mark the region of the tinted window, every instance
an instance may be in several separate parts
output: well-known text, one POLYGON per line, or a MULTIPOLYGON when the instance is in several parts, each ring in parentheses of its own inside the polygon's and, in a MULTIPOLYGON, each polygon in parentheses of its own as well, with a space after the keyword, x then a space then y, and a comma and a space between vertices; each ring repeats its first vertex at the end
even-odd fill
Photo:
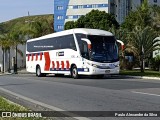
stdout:
POLYGON ((76 45, 75 44, 73 35, 66 35, 68 36, 64 36, 57 38, 57 43, 58 47, 57 45, 58 48, 56 49, 65 49, 69 48, 75 50, 76 50, 76 45))
POLYGON ((66 49, 68 48, 76 50, 76 48, 73 35, 68 35, 64 36, 52 38, 45 39, 31 42, 27 42, 27 51, 30 52, 45 51, 51 50, 62 49, 66 49))

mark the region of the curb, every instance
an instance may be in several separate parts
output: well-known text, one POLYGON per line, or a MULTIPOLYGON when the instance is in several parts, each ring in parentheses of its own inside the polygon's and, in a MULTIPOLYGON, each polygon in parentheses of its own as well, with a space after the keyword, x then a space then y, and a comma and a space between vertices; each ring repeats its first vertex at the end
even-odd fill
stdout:
POLYGON ((23 72, 18 72, 18 74, 35 74, 35 73, 23 72))
POLYGON ((12 75, 12 73, 0 73, 0 76, 7 75, 12 75))
POLYGON ((143 79, 149 79, 160 80, 160 77, 153 77, 141 76, 134 76, 124 75, 120 75, 123 76, 132 78, 143 79))
MULTIPOLYGON (((0 73, 0 76, 9 75, 16 75, 13 73, 0 73)), ((17 74, 35 74, 35 73, 23 72, 17 72, 17 74)))

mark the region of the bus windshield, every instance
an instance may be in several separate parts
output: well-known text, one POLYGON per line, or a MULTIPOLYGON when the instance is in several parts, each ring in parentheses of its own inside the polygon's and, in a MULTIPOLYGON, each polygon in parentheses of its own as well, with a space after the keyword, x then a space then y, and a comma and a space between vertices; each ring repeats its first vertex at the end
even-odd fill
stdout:
POLYGON ((118 61, 118 48, 115 37, 113 36, 102 36, 92 35, 88 35, 87 37, 91 42, 92 47, 91 49, 90 60, 97 62, 103 62, 101 63, 110 62, 114 62, 118 61))

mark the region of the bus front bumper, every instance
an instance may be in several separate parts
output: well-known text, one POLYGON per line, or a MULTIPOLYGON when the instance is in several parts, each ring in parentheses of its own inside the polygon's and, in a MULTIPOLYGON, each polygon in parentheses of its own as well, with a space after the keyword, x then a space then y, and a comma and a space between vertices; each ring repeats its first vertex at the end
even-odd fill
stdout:
POLYGON ((87 69, 82 72, 83 71, 78 71, 78 74, 89 75, 103 75, 107 74, 105 75, 110 74, 119 74, 119 70, 120 72, 119 67, 117 67, 113 69, 101 69, 95 68, 91 68, 87 70, 87 69))

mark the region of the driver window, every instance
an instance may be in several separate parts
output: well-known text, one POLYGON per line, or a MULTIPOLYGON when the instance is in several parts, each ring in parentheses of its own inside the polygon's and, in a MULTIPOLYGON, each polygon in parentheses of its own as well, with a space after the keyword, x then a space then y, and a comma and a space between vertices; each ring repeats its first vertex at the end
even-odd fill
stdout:
POLYGON ((85 59, 89 59, 88 46, 87 42, 83 41, 81 41, 80 45, 80 49, 82 57, 87 58, 85 59))

